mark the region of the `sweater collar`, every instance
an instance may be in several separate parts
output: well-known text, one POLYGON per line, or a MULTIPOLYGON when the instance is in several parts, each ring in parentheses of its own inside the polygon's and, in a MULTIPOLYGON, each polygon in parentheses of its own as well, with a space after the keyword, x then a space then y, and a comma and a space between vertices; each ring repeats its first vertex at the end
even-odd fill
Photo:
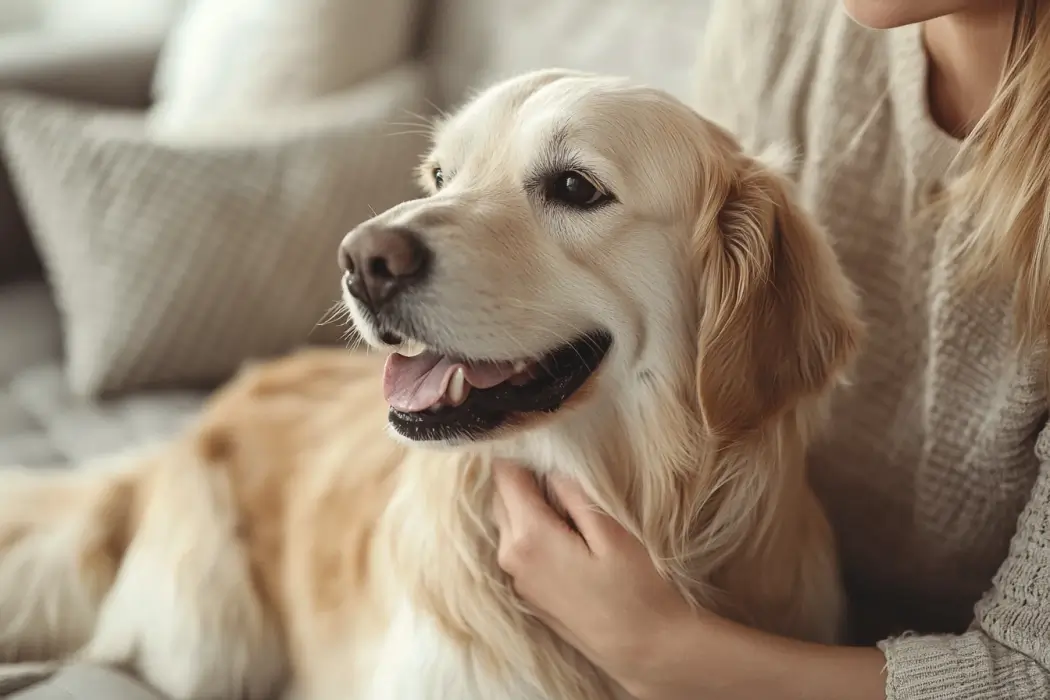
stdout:
POLYGON ((887 31, 889 54, 889 92, 902 137, 902 145, 907 162, 918 181, 942 184, 940 180, 950 176, 953 161, 959 152, 962 141, 939 128, 930 111, 928 97, 929 59, 923 42, 921 25, 915 24, 887 31))

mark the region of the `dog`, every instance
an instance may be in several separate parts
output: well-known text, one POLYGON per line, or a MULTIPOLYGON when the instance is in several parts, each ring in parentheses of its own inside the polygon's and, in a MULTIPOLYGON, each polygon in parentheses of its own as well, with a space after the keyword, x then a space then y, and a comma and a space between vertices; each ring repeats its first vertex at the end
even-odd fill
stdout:
POLYGON ((491 505, 491 461, 499 456, 529 464, 538 479, 557 472, 577 478, 597 504, 643 542, 660 571, 693 604, 771 632, 819 642, 833 642, 842 630, 843 602, 832 532, 806 480, 805 450, 822 425, 829 394, 844 378, 863 333, 855 294, 823 230, 802 210, 780 170, 743 151, 733 136, 665 93, 621 78, 551 69, 509 78, 475 94, 460 110, 439 120, 419 173, 424 195, 381 213, 348 233, 338 252, 345 306, 370 352, 312 348, 245 369, 213 396, 191 428, 168 443, 75 471, 6 470, 0 477, 0 657, 7 660, 78 659, 125 668, 173 699, 592 700, 627 697, 623 690, 540 623, 500 572, 491 505))

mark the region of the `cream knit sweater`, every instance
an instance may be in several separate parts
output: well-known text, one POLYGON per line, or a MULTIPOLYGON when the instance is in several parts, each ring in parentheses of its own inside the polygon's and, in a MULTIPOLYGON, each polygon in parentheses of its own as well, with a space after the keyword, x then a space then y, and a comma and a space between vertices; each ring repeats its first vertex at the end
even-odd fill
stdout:
POLYGON ((957 294, 959 274, 947 251, 964 225, 925 206, 945 183, 959 144, 936 126, 926 109, 926 59, 918 26, 876 33, 851 21, 833 0, 716 0, 703 46, 698 78, 699 110, 736 133, 750 150, 778 140, 798 148, 797 180, 805 203, 830 230, 843 262, 861 292, 870 335, 850 386, 836 396, 832 429, 812 457, 813 479, 837 530, 852 600, 856 641, 878 644, 887 656, 887 693, 890 700, 1015 698, 1050 699, 1050 429, 1046 429, 1047 394, 1037 360, 1018 361, 1012 352, 1009 298, 957 294))

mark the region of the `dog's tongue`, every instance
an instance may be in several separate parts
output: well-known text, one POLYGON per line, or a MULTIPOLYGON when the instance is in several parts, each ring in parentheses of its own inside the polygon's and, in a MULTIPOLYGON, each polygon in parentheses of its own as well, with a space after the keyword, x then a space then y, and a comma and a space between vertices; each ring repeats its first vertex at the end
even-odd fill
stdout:
POLYGON ((487 389, 502 383, 515 374, 514 363, 506 362, 490 362, 465 364, 431 352, 424 352, 411 358, 393 352, 387 359, 384 372, 384 394, 388 403, 392 408, 404 412, 416 412, 423 411, 439 403, 446 393, 450 381, 457 368, 462 368, 467 382, 474 388, 487 389))

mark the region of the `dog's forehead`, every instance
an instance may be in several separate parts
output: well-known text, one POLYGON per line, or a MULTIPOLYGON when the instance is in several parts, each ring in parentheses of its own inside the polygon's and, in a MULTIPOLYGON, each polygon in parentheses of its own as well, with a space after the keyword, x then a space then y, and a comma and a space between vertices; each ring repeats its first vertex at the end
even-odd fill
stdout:
POLYGON ((478 94, 463 112, 464 121, 471 122, 480 119, 488 119, 495 115, 515 119, 526 115, 585 107, 587 102, 596 101, 614 86, 626 84, 623 79, 571 72, 553 71, 544 71, 525 75, 500 83, 478 94))
POLYGON ((501 83, 482 92, 455 114, 436 133, 436 145, 442 150, 462 153, 479 149, 490 153, 506 145, 515 135, 524 140, 583 138, 621 143, 624 132, 647 133, 656 136, 688 128, 695 117, 688 109, 660 91, 632 84, 627 79, 578 73, 551 71, 528 75, 501 83))

